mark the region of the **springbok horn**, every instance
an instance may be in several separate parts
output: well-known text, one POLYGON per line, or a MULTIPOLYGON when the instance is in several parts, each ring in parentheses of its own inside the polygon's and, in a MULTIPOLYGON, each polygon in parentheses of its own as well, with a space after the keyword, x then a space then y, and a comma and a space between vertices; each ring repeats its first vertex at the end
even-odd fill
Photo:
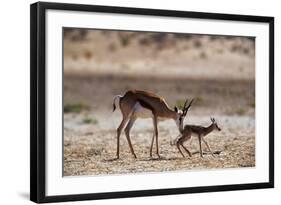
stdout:
POLYGON ((187 111, 191 106, 194 100, 195 99, 192 99, 189 104, 187 108, 186 107, 187 111))
POLYGON ((186 115, 187 111, 187 106, 188 100, 187 98, 184 104, 183 111, 183 115, 186 115))
POLYGON ((183 109, 184 111, 186 109, 186 105, 187 105, 188 100, 187 98, 184 104, 183 109))

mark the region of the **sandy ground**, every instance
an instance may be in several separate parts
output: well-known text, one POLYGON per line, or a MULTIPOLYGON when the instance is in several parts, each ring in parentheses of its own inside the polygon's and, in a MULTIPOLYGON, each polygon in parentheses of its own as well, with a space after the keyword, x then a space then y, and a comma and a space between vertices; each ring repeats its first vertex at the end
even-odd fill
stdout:
MULTIPOLYGON (((149 157, 149 150, 152 134, 152 129, 134 129, 131 134, 132 143, 138 159, 133 158, 124 135, 121 136, 120 159, 116 160, 116 130, 99 131, 95 131, 83 133, 82 132, 65 129, 64 148, 64 176, 77 175, 116 174, 124 173, 166 171, 201 169, 226 168, 249 167, 255 166, 255 149, 254 122, 247 118, 243 117, 237 117, 236 119, 230 118, 225 118, 221 124, 227 123, 229 121, 234 120, 249 123, 248 128, 224 128, 220 133, 212 133, 206 138, 210 145, 213 151, 220 151, 220 154, 213 158, 210 154, 204 155, 204 158, 201 158, 198 153, 198 141, 196 138, 192 139, 191 143, 187 142, 186 146, 193 154, 192 158, 187 157, 183 159, 175 146, 170 145, 171 139, 176 137, 178 133, 175 126, 160 123, 159 130, 160 160, 155 154, 155 146, 153 159, 149 157)), ((88 127, 86 127, 90 130, 95 130, 88 127)), ((136 126, 140 127, 138 123, 136 126)), ((196 121, 191 118, 190 120, 196 121)))
POLYGON ((229 39, 221 38, 213 39, 205 37, 194 37, 188 40, 175 40, 169 37, 165 45, 152 43, 138 46, 137 42, 144 36, 136 36, 130 41, 130 45, 123 47, 116 43, 117 34, 89 33, 84 40, 74 41, 67 37, 64 43, 65 52, 64 71, 64 106, 80 103, 85 107, 78 112, 64 112, 64 176, 85 175, 95 175, 148 172, 224 168, 232 168, 251 167, 255 166, 255 94, 253 41, 245 38, 235 38, 229 39), (223 131, 210 133, 206 138, 213 151, 219 151, 214 158, 207 152, 203 159, 199 157, 198 139, 194 138, 191 142, 187 142, 186 146, 194 155, 190 158, 181 156, 176 147, 169 142, 179 134, 175 124, 171 119, 159 123, 159 141, 161 158, 157 159, 154 148, 154 158, 149 158, 149 150, 153 129, 151 120, 137 120, 131 132, 131 140, 138 159, 133 159, 124 132, 121 136, 120 159, 116 160, 116 130, 122 118, 119 109, 112 113, 112 100, 115 95, 122 94, 127 90, 136 88, 150 91, 164 97, 170 106, 179 105, 187 98, 195 98, 196 100, 184 123, 208 126, 210 122, 210 116, 215 117, 223 131), (171 46, 169 42, 176 42, 171 46))

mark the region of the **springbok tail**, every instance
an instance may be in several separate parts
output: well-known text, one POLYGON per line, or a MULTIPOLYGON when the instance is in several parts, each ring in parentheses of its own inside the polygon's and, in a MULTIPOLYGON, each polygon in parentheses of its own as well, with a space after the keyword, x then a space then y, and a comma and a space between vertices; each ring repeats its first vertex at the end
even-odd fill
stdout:
POLYGON ((120 95, 116 95, 113 100, 113 113, 115 111, 116 107, 115 102, 117 98, 118 98, 120 102, 120 98, 124 97, 120 95))

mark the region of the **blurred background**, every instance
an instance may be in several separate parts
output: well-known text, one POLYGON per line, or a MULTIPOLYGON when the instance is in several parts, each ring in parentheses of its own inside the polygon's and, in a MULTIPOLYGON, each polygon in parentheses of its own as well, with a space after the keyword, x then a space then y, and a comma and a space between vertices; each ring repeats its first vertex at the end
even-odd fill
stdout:
MULTIPOLYGON (((241 146, 239 139, 246 147, 240 149, 247 149, 247 157, 241 157, 242 161, 230 163, 229 167, 254 166, 254 148, 255 82, 255 38, 251 37, 223 36, 210 35, 143 32, 134 32, 64 28, 64 110, 65 174, 69 175, 101 173, 117 173, 109 167, 105 170, 98 165, 97 160, 115 156, 116 130, 122 118, 118 109, 112 114, 112 101, 114 96, 118 94, 123 95, 128 89, 136 89, 147 90, 165 98, 168 104, 172 107, 176 106, 182 107, 186 98, 195 98, 195 102, 186 119, 186 123, 205 125, 210 124, 209 116, 215 117, 224 131, 218 135, 222 137, 237 138, 237 147, 241 146), (95 163, 88 163, 95 168, 82 170, 78 165, 85 162, 85 156, 91 157, 96 155, 95 163), (241 138, 241 134, 251 138, 241 138), (81 156, 79 161, 76 156, 81 156)), ((132 140, 135 147, 139 147, 141 152, 148 151, 149 142, 151 138, 152 126, 151 120, 140 120, 135 123, 132 140), (151 134, 144 134, 147 130, 151 134)), ((159 130, 165 131, 162 143, 165 147, 170 138, 176 136, 178 132, 174 122, 166 121, 159 125, 159 130)), ((227 150, 227 142, 215 141, 213 143, 227 150)), ((130 156, 126 141, 121 141, 126 153, 130 156)))
POLYGON ((113 95, 122 94, 129 89, 144 89, 162 95, 170 105, 179 104, 187 97, 196 97, 199 104, 214 108, 223 113, 234 112, 252 113, 254 105, 255 63, 255 43, 254 38, 246 37, 216 36, 205 35, 134 32, 87 30, 82 29, 64 29, 64 68, 65 80, 64 85, 65 97, 65 103, 72 103, 83 102, 100 109, 111 109, 111 102, 113 95))

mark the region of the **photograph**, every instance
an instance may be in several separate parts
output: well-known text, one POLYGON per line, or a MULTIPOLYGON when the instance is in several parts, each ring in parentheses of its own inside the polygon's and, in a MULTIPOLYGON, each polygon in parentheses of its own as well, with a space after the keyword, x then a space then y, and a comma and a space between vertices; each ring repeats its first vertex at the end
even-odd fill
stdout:
POLYGON ((63 149, 63 176, 98 176, 170 172, 208 171, 218 169, 250 169, 256 167, 255 123, 255 36, 210 35, 197 33, 177 33, 142 31, 112 30, 89 28, 63 27, 62 67, 63 77, 63 149))

